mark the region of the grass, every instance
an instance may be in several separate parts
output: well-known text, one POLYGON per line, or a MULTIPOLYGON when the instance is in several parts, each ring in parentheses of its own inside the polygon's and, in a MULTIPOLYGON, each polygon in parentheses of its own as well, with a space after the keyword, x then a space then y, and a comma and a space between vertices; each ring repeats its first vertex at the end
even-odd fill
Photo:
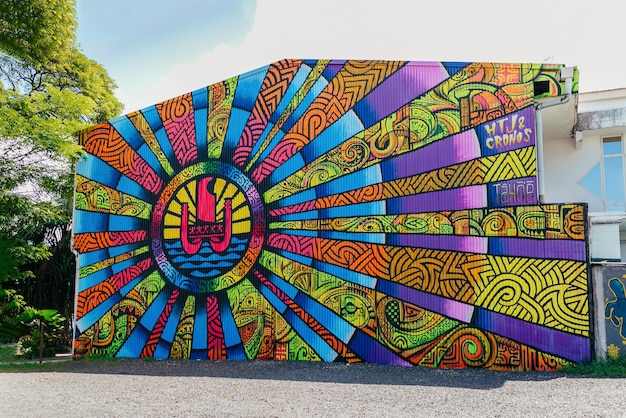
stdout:
MULTIPOLYGON (((571 364, 564 367, 561 371, 564 373, 574 375, 583 375, 591 377, 626 377, 626 357, 623 356, 618 358, 597 359, 592 362, 588 363, 571 364)), ((36 360, 29 360, 17 357, 17 344, 0 344, 0 372, 36 371, 39 370, 57 370, 73 360, 64 361, 46 362, 41 364, 36 360)), ((76 361, 114 361, 120 359, 93 355, 76 361)), ((144 361, 149 362, 154 361, 154 358, 144 358, 144 361)))
POLYGON ((50 371, 59 370, 63 368, 64 364, 70 362, 69 361, 61 361, 50 363, 45 362, 40 364, 38 361, 34 362, 30 361, 21 361, 10 363, 0 363, 0 373, 15 372, 45 371, 50 371))
POLYGON ((38 359, 29 359, 23 358, 17 355, 17 344, 13 343, 11 344, 0 344, 0 372, 32 371, 41 370, 52 370, 59 369, 66 361, 60 361, 39 363, 38 359))
POLYGON ((617 358, 597 359, 589 363, 583 363, 567 365, 561 371, 568 374, 572 374, 583 375, 593 377, 626 377, 626 357, 622 356, 617 358))
POLYGON ((17 358, 17 344, 1 344, 0 347, 0 362, 4 362, 15 361, 17 358))

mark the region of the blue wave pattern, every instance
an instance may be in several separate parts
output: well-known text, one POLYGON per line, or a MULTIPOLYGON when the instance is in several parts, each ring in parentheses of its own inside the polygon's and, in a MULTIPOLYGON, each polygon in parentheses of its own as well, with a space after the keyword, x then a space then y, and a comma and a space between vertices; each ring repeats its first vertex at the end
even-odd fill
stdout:
POLYGON ((231 242, 227 250, 223 253, 215 252, 211 247, 208 241, 203 242, 201 247, 198 253, 190 255, 183 250, 181 241, 179 240, 164 242, 165 254, 175 268, 185 274, 198 278, 211 278, 222 274, 233 268, 239 261, 245 253, 249 241, 249 237, 242 238, 232 237, 231 242))

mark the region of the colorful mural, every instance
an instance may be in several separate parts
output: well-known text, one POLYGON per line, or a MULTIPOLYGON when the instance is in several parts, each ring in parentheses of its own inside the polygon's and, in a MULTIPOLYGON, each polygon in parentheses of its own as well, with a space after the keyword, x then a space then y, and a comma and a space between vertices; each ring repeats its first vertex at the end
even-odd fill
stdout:
POLYGON ((603 279, 602 283, 604 299, 604 313, 607 355, 613 358, 622 357, 626 356, 626 325, 625 321, 626 317, 626 266, 622 265, 606 265, 602 267, 602 275, 603 279))
POLYGON ((256 359, 360 362, 454 368, 479 367, 502 370, 556 370, 563 364, 591 358, 585 204, 538 205, 535 156, 534 85, 547 82, 549 95, 560 96, 562 87, 557 81, 559 65, 371 61, 284 60, 93 127, 79 135, 86 154, 77 166, 74 241, 78 262, 74 356, 106 356, 205 359, 256 359))

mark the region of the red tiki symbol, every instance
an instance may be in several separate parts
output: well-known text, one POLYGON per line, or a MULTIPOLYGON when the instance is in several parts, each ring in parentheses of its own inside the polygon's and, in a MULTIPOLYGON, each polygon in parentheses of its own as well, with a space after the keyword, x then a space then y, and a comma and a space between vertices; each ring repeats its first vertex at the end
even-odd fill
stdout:
POLYGON ((208 239, 212 249, 217 252, 222 252, 226 250, 230 244, 232 236, 232 206, 231 199, 225 199, 224 204, 224 218, 223 223, 217 223, 215 213, 216 208, 215 195, 208 190, 209 184, 214 178, 208 177, 199 181, 197 185, 197 219, 196 224, 189 225, 189 211, 187 202, 182 204, 181 232, 181 239, 183 248, 186 253, 192 255, 198 252, 204 239, 208 239))

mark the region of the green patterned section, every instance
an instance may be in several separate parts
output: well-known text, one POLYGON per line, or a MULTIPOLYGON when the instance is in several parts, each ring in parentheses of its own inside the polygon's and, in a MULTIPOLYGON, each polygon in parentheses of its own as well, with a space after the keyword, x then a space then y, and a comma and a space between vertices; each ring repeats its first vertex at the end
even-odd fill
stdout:
POLYGON ((226 290, 235 322, 239 332, 247 359, 255 359, 260 351, 264 333, 264 314, 267 303, 258 290, 247 280, 243 280, 239 286, 233 287, 226 290))
POLYGON ((338 231, 342 232, 365 233, 406 233, 451 235, 454 233, 452 225, 446 217, 446 216, 440 213, 426 213, 422 214, 390 215, 378 215, 357 217, 324 219, 318 219, 303 221, 291 221, 273 222, 269 224, 269 229, 288 230, 338 231))
POLYGON ((360 328, 368 325, 375 316, 374 307, 371 290, 351 283, 330 274, 309 267, 268 251, 262 251, 258 262, 269 271, 280 277, 301 291, 333 311, 354 326, 360 328))
POLYGON ((75 201, 75 208, 81 210, 114 214, 119 215, 130 216, 143 219, 149 219, 152 209, 152 205, 133 196, 118 191, 77 174, 76 178, 75 201))
POLYGON ((189 295, 186 300, 180 317, 172 345, 169 354, 169 358, 180 359, 189 359, 191 356, 193 333, 196 297, 192 295, 189 295))
POLYGON ((308 344, 307 344, 292 328, 287 335, 282 339, 288 348, 288 360, 317 361, 323 361, 308 344))
POLYGON ((390 297, 382 297, 377 305, 378 326, 377 339, 397 352, 401 352, 405 356, 411 356, 415 350, 421 349, 427 344, 459 325, 459 322, 403 302, 398 299, 390 297))
POLYGON ((81 338, 90 340, 91 348, 90 355, 112 357, 116 354, 130 335, 134 328, 165 285, 165 282, 159 273, 155 271, 140 282, 119 302, 109 310, 93 325, 82 334, 81 338))
POLYGON ((315 352, 293 329, 287 322, 271 305, 261 294, 255 286, 246 279, 240 282, 236 287, 232 287, 226 290, 231 309, 244 349, 247 359, 301 360, 316 361, 322 360, 315 352))
POLYGON ((128 260, 139 255, 144 254, 150 250, 149 246, 143 246, 132 251, 124 253, 112 258, 106 259, 91 265, 85 266, 79 269, 79 278, 81 279, 89 275, 104 269, 110 267, 115 264, 128 260))
POLYGON ((325 219, 315 219, 299 221, 287 221, 271 222, 269 226, 270 230, 290 230, 331 231, 357 233, 389 233, 476 236, 518 237, 538 239, 568 239, 583 240, 582 230, 575 227, 583 216, 581 207, 573 204, 561 205, 522 206, 505 208, 479 209, 445 212, 434 212, 394 215, 379 215, 325 219))

